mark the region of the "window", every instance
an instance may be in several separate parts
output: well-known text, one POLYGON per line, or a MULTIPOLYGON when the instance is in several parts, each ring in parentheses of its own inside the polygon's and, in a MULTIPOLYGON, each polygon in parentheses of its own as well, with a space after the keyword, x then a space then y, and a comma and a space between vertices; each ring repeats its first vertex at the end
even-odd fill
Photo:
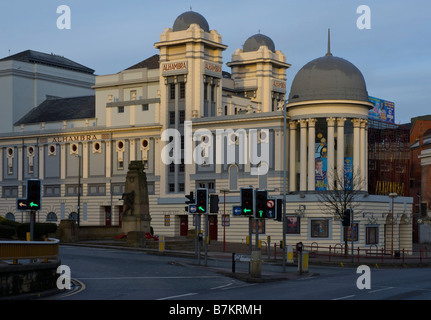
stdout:
POLYGON ((185 172, 185 167, 184 160, 182 157, 181 162, 181 164, 179 166, 179 171, 181 172, 185 172))
POLYGON ((148 111, 149 109, 149 105, 147 104, 143 104, 142 107, 142 111, 148 111))
POLYGON ((46 221, 55 222, 57 221, 57 215, 53 212, 49 212, 47 216, 46 221))
MULTIPOLYGON (((66 185, 66 196, 77 196, 78 194, 78 185, 66 185)), ((80 189, 81 193, 80 194, 82 195, 82 184, 80 189)))
MULTIPOLYGON (((358 233, 359 227, 358 223, 353 223, 353 228, 349 228, 347 232, 347 241, 358 241, 358 233), (353 240, 352 237, 352 233, 353 235, 353 240)), ((344 233, 343 234, 344 236, 344 233)))
POLYGON ((185 84, 186 83, 182 82, 180 84, 180 99, 185 99, 185 84))
POLYGON ((175 85, 176 84, 172 83, 171 82, 169 90, 170 92, 170 99, 173 100, 175 99, 175 85))
POLYGON ((378 227, 366 227, 366 244, 369 245, 378 244, 379 240, 378 233, 378 227))
POLYGON ((310 234, 312 238, 328 238, 329 236, 329 220, 324 219, 316 220, 311 220, 311 223, 310 228, 311 226, 310 234))
POLYGON ((286 216, 286 233, 289 234, 300 234, 300 217, 294 216, 286 216))
POLYGON ((186 111, 183 110, 179 111, 179 123, 182 124, 184 123, 185 119, 185 112, 186 111))
POLYGON ((125 187, 124 183, 120 183, 122 184, 112 184, 111 187, 111 193, 114 195, 122 195, 124 193, 124 189, 125 187))
POLYGON ((2 188, 3 192, 2 197, 5 198, 17 198, 18 196, 18 187, 16 186, 12 186, 10 187, 6 186, 2 188))
POLYGON ((7 213, 6 214, 5 218, 11 221, 15 221, 15 215, 13 213, 9 212, 7 213))
POLYGON ((106 193, 106 189, 105 184, 89 184, 88 187, 88 195, 97 195, 101 196, 102 195, 104 196, 106 193))
POLYGON ((169 185, 169 192, 173 193, 174 191, 175 193, 175 184, 171 183, 169 185))
POLYGON ((175 172, 175 165, 172 161, 172 163, 170 163, 169 168, 169 172, 175 172))
POLYGON ((183 183, 179 183, 179 190, 180 192, 184 192, 185 190, 185 184, 183 183))
POLYGON ((118 110, 117 108, 118 112, 119 113, 124 113, 124 106, 118 106, 118 110))
POLYGON ((197 181, 196 184, 197 188, 207 188, 209 192, 215 192, 215 182, 213 181, 197 181))
POLYGON ((44 194, 42 194, 46 197, 59 197, 60 195, 60 185, 44 185, 43 191, 44 189, 44 194))
POLYGON ((169 121, 170 125, 175 125, 175 113, 176 112, 172 111, 170 112, 169 113, 169 121))

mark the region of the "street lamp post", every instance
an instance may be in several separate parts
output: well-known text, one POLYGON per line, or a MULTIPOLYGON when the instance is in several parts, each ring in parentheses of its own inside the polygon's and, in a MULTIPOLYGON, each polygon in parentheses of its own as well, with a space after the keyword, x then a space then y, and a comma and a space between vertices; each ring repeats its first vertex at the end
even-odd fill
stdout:
POLYGON ((392 228, 391 233, 392 231, 391 242, 391 254, 393 257, 394 251, 394 200, 397 196, 397 193, 390 193, 389 196, 392 200, 392 228))
POLYGON ((78 228, 80 225, 80 205, 81 187, 81 157, 80 155, 76 155, 78 158, 78 199, 77 216, 77 222, 78 228))
POLYGON ((287 100, 285 100, 283 106, 283 134, 284 144, 283 148, 284 152, 283 169, 283 212, 282 216, 283 248, 283 260, 282 264, 284 273, 286 270, 286 223, 285 219, 286 215, 286 181, 287 175, 286 171, 287 171, 286 165, 287 157, 287 152, 286 147, 287 139, 286 135, 287 116, 286 108, 287 100))

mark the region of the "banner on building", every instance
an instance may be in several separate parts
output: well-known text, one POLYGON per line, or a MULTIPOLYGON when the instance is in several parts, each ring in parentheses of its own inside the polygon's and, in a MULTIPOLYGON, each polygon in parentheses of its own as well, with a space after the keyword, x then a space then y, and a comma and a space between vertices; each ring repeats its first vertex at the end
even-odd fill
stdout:
POLYGON ((373 97, 369 97, 369 101, 373 103, 374 107, 369 111, 369 119, 381 121, 391 123, 395 123, 395 121, 394 102, 392 102, 377 98, 373 97))

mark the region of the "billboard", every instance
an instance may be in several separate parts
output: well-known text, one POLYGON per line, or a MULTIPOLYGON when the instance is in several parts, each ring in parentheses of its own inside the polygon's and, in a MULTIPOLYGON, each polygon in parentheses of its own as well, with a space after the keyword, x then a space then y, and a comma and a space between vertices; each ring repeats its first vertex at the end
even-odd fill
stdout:
POLYGON ((395 123, 395 121, 394 102, 387 101, 382 99, 371 97, 369 97, 369 101, 373 103, 374 107, 369 111, 369 119, 381 121, 391 123, 395 123))

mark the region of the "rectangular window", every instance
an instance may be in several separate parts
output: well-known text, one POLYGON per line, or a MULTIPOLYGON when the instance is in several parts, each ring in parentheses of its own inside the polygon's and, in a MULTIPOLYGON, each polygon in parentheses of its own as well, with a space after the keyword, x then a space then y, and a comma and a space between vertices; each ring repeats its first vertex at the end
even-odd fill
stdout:
POLYGON ((3 192, 2 197, 5 198, 17 198, 18 196, 18 187, 16 186, 12 187, 4 187, 2 188, 3 192))
POLYGON ((378 244, 379 240, 378 235, 378 227, 366 227, 366 243, 367 245, 378 244))
POLYGON ((179 183, 179 190, 180 192, 184 192, 185 190, 185 184, 183 183, 179 183))
POLYGON ((185 99, 185 84, 186 83, 182 82, 180 84, 180 99, 185 99))
POLYGON ((300 217, 294 216, 286 216, 286 233, 289 234, 300 234, 300 217))
POLYGON ((186 111, 183 110, 179 111, 179 123, 182 124, 184 123, 185 119, 185 112, 186 111))
POLYGON ((170 112, 169 113, 169 121, 170 125, 175 125, 175 113, 176 112, 172 111, 170 112))
POLYGON ((125 187, 124 183, 120 184, 112 184, 111 187, 111 191, 113 195, 122 195, 124 192, 124 187, 125 187))
POLYGON ((118 106, 118 113, 124 113, 124 106, 118 106))
POLYGON ((44 185, 43 189, 44 191, 43 195, 46 197, 59 197, 60 195, 60 185, 44 185))
POLYGON ((149 109, 149 105, 147 104, 143 104, 142 107, 142 111, 148 111, 149 109))
POLYGON ((328 238, 329 236, 329 220, 325 219, 317 220, 311 220, 311 230, 310 234, 312 238, 328 238))
MULTIPOLYGON (((66 185, 66 196, 78 196, 78 185, 66 185)), ((81 194, 82 196, 82 184, 80 189, 81 191, 80 195, 81 194)))
POLYGON ((175 193, 175 184, 171 183, 170 185, 169 183, 169 192, 173 193, 174 191, 175 193))
POLYGON ((106 195, 106 188, 105 184, 89 184, 88 187, 88 195, 93 195, 102 196, 106 195))
POLYGON ((170 89, 169 92, 170 90, 169 97, 170 95, 170 100, 174 100, 175 98, 175 84, 173 83, 171 83, 169 89, 170 89))

